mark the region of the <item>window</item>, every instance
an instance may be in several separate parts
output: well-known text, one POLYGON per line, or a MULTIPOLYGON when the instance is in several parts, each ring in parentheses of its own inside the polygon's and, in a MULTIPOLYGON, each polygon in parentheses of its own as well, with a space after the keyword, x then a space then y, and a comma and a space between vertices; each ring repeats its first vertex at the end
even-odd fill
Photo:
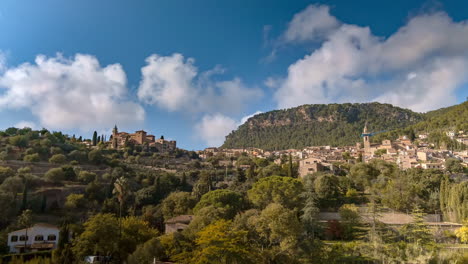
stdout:
POLYGON ((28 236, 22 235, 19 237, 20 242, 21 241, 27 241, 28 240, 28 236))
POLYGON ((35 241, 43 241, 44 239, 43 235, 39 235, 35 236, 35 241))
POLYGON ((15 236, 11 236, 11 242, 17 242, 18 240, 18 236, 14 235, 15 236))
POLYGON ((52 234, 48 236, 47 240, 50 241, 55 241, 56 239, 56 235, 55 235, 52 234))

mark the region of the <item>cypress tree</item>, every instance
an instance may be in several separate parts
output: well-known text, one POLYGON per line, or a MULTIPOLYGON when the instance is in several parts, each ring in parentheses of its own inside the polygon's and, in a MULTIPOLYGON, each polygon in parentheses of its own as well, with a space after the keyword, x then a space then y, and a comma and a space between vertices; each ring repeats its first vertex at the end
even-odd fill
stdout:
POLYGON ((294 177, 293 172, 293 168, 292 157, 290 153, 289 155, 288 168, 287 175, 288 173, 288 177, 294 177))
POLYGON ((98 142, 97 141, 97 133, 98 132, 94 131, 92 140, 93 146, 96 146, 98 142))
POLYGON ((46 211, 47 207, 47 196, 45 195, 42 196, 41 207, 41 212, 44 213, 46 211))
POLYGON ((26 183, 24 184, 23 195, 22 204, 21 209, 22 211, 27 209, 27 200, 28 184, 26 183))

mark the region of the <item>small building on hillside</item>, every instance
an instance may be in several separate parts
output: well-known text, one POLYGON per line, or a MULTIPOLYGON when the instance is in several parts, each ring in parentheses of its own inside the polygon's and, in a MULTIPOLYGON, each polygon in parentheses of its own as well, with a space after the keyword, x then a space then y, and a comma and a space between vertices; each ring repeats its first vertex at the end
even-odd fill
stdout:
POLYGON ((168 234, 176 232, 179 232, 187 228, 191 221, 193 220, 194 216, 192 215, 180 215, 165 221, 165 233, 168 234))
POLYGON ((8 240, 7 244, 11 253, 19 253, 51 250, 56 248, 59 237, 59 228, 53 225, 48 224, 44 223, 38 223, 27 229, 22 229, 11 232, 8 235, 8 240))
POLYGON ((323 171, 325 169, 321 162, 322 162, 322 160, 317 158, 311 157, 310 158, 304 159, 299 162, 299 175, 301 178, 307 175, 307 174, 311 174, 319 171, 323 171))

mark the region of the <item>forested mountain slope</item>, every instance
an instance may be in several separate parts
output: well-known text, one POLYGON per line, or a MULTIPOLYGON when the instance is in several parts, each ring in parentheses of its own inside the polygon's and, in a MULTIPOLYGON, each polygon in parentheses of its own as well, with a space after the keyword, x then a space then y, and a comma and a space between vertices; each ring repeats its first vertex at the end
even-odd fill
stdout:
POLYGON ((393 106, 389 104, 373 103, 354 104, 346 103, 344 104, 327 104, 305 105, 289 109, 272 111, 256 115, 227 136, 223 148, 257 147, 270 150, 281 149, 300 148, 317 145, 330 145, 335 146, 355 144, 360 139, 360 135, 367 120, 368 128, 370 132, 403 128, 423 121, 425 115, 393 106))

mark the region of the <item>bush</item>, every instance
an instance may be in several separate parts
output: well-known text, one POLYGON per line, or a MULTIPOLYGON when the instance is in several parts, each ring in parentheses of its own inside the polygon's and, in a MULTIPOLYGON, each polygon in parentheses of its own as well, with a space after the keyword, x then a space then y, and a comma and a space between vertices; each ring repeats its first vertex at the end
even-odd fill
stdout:
POLYGON ((83 194, 71 194, 66 197, 65 207, 66 207, 70 209, 77 209, 84 208, 86 204, 86 199, 85 199, 83 194))
POLYGON ((33 153, 35 154, 31 154, 24 156, 23 160, 27 162, 38 162, 40 161, 40 157, 38 153, 33 153))
POLYGON ((85 171, 81 171, 78 176, 78 180, 85 183, 89 183, 95 180, 97 176, 96 174, 91 172, 85 171))
POLYGON ((88 160, 93 163, 98 165, 102 163, 104 159, 100 150, 93 150, 89 152, 88 156, 88 160))
POLYGON ((49 163, 60 164, 62 164, 66 163, 67 160, 65 155, 61 154, 57 154, 53 155, 49 160, 49 163))
POLYGON ((45 178, 49 181, 54 183, 58 183, 64 180, 65 178, 65 172, 61 169, 63 168, 52 168, 45 174, 45 178))

